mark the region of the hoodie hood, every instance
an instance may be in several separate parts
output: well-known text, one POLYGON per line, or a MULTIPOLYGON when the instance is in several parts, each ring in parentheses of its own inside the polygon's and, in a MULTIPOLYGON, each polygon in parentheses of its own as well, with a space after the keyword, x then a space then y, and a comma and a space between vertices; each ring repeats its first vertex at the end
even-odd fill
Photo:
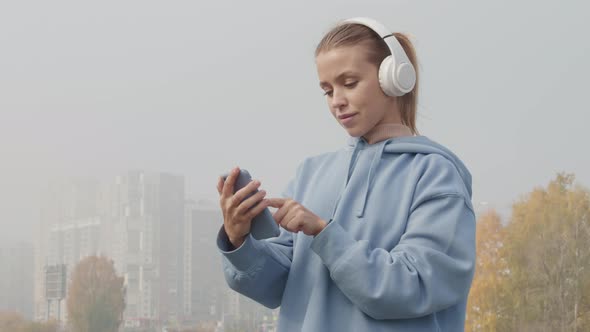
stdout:
MULTIPOLYGON (((455 154, 445 147, 431 140, 425 136, 404 136, 389 139, 376 143, 378 146, 377 151, 374 156, 369 170, 365 188, 362 193, 361 203, 356 212, 358 217, 362 217, 373 180, 384 153, 399 154, 409 153, 414 154, 437 154, 442 156, 451 162, 456 168, 469 194, 470 199, 472 195, 472 178, 470 173, 464 164, 455 154)), ((353 150, 348 172, 350 178, 353 167, 353 162, 359 150, 369 144, 362 138, 354 137, 350 137, 348 141, 349 148, 353 150)))

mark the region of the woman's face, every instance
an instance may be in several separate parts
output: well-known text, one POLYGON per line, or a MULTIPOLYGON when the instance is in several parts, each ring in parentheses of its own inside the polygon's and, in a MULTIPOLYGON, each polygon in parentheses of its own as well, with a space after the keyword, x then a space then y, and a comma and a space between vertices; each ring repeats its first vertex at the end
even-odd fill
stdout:
POLYGON ((316 57, 316 64, 321 87, 325 93, 330 111, 335 118, 351 136, 356 137, 364 136, 370 133, 377 125, 385 123, 401 123, 398 109, 396 105, 395 98, 385 95, 379 84, 377 67, 368 61, 365 45, 361 44, 353 46, 338 47, 321 53, 316 57))

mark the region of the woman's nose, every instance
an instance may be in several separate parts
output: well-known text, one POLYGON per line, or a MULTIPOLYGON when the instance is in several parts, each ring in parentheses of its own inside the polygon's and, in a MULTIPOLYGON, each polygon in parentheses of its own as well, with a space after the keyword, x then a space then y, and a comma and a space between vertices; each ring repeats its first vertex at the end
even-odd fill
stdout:
POLYGON ((331 102, 331 106, 335 109, 337 109, 341 108, 346 105, 347 101, 346 97, 345 96, 343 92, 341 91, 334 90, 331 102))

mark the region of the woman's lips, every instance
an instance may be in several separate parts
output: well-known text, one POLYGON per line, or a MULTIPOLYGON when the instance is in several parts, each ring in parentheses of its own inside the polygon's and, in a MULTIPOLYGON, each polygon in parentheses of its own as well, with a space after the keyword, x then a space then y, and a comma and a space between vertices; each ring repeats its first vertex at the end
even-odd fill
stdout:
POLYGON ((353 120, 356 117, 354 116, 358 113, 351 113, 349 114, 345 114, 338 116, 340 120, 341 123, 345 126, 349 125, 353 120))

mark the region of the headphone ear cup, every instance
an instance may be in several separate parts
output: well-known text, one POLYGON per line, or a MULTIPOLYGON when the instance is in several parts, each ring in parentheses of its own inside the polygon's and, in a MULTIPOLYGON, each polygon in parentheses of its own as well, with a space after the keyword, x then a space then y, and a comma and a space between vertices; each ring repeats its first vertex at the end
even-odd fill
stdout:
POLYGON ((395 80, 397 88, 403 94, 410 92, 414 88, 416 80, 416 74, 414 68, 408 63, 403 63, 398 65, 394 74, 395 76, 395 80))
POLYGON ((382 62, 379 68, 379 81, 381 88, 386 95, 394 97, 396 96, 400 96, 404 94, 396 88, 393 82, 395 78, 395 67, 392 56, 388 55, 382 62))
POLYGON ((403 63, 396 66, 393 57, 390 55, 383 60, 379 69, 379 81, 382 89, 386 95, 396 97, 402 96, 409 92, 414 88, 416 79, 415 70, 407 63, 403 63))

